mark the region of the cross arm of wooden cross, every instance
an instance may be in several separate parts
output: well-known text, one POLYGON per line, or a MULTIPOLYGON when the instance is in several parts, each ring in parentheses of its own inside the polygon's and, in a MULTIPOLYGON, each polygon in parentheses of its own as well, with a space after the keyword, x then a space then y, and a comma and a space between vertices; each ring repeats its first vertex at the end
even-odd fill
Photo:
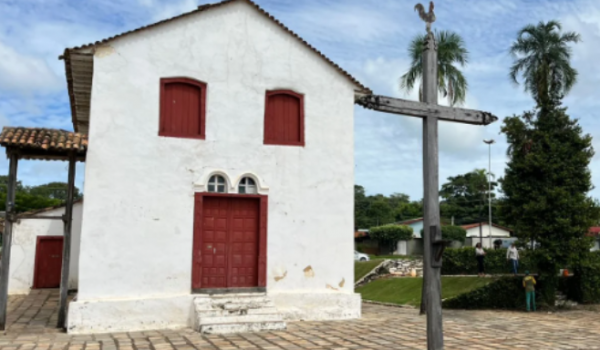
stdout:
POLYGON ((424 118, 430 116, 437 117, 438 120, 456 122, 477 125, 489 125, 499 119, 491 113, 477 110, 449 107, 419 102, 396 98, 378 95, 366 95, 357 99, 356 103, 368 109, 390 113, 424 118))

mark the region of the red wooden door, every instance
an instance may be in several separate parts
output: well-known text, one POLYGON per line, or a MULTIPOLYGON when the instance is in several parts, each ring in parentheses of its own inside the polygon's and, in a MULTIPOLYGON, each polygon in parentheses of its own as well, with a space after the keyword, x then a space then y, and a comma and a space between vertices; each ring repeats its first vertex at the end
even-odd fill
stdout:
POLYGON ((63 242, 63 237, 59 236, 39 236, 37 242, 35 263, 34 272, 34 288, 58 288, 60 285, 62 262, 63 242))
POLYGON ((257 268, 258 256, 258 248, 259 236, 258 232, 259 206, 259 201, 254 199, 241 199, 237 198, 230 201, 231 223, 229 233, 229 243, 230 247, 228 277, 229 275, 229 287, 235 288, 246 287, 256 287, 258 280, 257 268))
POLYGON ((203 207, 202 230, 202 262, 201 260, 202 275, 201 288, 227 288, 227 245, 228 237, 229 212, 228 207, 229 203, 228 198, 208 197, 204 199, 203 207))
POLYGON ((258 198, 246 198, 214 197, 206 196, 196 201, 196 213, 195 242, 194 246, 192 287, 196 289, 215 288, 230 288, 253 287, 258 286, 259 202, 258 198), (200 205, 202 209, 198 210, 200 205))

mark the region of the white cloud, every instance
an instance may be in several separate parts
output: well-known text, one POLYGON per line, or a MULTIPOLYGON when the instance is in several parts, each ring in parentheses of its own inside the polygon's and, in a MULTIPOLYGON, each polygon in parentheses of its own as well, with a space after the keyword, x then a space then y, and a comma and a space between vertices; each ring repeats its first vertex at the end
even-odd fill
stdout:
POLYGON ((30 95, 37 94, 55 92, 60 88, 59 79, 46 63, 44 60, 37 57, 22 54, 0 42, 0 82, 0 89, 7 93, 17 92, 30 95))

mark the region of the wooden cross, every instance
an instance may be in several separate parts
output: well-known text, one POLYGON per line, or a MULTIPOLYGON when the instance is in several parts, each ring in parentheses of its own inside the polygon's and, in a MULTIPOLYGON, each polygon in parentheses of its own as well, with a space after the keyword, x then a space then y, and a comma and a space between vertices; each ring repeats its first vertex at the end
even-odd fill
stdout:
POLYGON ((369 109, 383 112, 423 118, 423 147, 424 209, 424 285, 423 289, 427 318, 427 330, 428 350, 438 350, 443 349, 443 339, 441 293, 441 258, 447 241, 442 240, 440 225, 439 196, 438 132, 438 120, 478 125, 487 125, 499 119, 490 113, 481 111, 440 106, 437 104, 438 90, 437 63, 437 45, 433 34, 429 32, 426 39, 424 51, 422 56, 423 74, 423 102, 418 102, 395 98, 376 95, 363 96, 357 100, 357 104, 369 109))

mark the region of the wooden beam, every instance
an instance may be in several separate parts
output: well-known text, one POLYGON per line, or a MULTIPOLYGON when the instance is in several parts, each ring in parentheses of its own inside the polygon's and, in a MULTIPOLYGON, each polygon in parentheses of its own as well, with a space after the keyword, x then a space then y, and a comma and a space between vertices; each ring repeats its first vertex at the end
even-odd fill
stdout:
POLYGON ((424 278, 423 295, 426 301, 425 306, 427 317, 427 350, 439 350, 444 348, 441 297, 441 268, 433 267, 434 248, 433 242, 441 239, 439 197, 438 126, 438 119, 442 120, 443 113, 431 113, 438 108, 437 103, 438 93, 437 84, 438 80, 437 75, 438 62, 437 57, 437 47, 433 34, 430 33, 425 42, 425 47, 422 55, 423 75, 423 98, 426 103, 427 114, 423 120, 423 141, 424 217, 423 237, 424 241, 424 278))
POLYGON ((62 216, 47 216, 39 215, 35 215, 33 216, 29 216, 19 217, 18 220, 29 219, 43 219, 60 220, 64 220, 64 217, 62 216))
POLYGON ((420 102, 378 95, 367 95, 357 99, 356 103, 368 109, 389 113, 417 117, 435 117, 439 120, 477 125, 488 125, 498 120, 497 117, 488 112, 468 109, 441 106, 434 103, 420 102))
POLYGON ((2 243, 2 257, 0 263, 0 330, 6 330, 7 307, 8 297, 8 290, 10 267, 12 240, 12 229, 15 218, 14 212, 17 178, 18 152, 11 152, 9 155, 9 170, 7 188, 6 205, 5 224, 2 243))
POLYGON ((66 328, 65 324, 67 307, 68 287, 70 272, 71 239, 74 192, 76 157, 76 153, 71 153, 69 157, 68 178, 68 184, 64 220, 64 228, 63 249, 62 266, 60 288, 59 309, 57 327, 60 328, 66 328))

